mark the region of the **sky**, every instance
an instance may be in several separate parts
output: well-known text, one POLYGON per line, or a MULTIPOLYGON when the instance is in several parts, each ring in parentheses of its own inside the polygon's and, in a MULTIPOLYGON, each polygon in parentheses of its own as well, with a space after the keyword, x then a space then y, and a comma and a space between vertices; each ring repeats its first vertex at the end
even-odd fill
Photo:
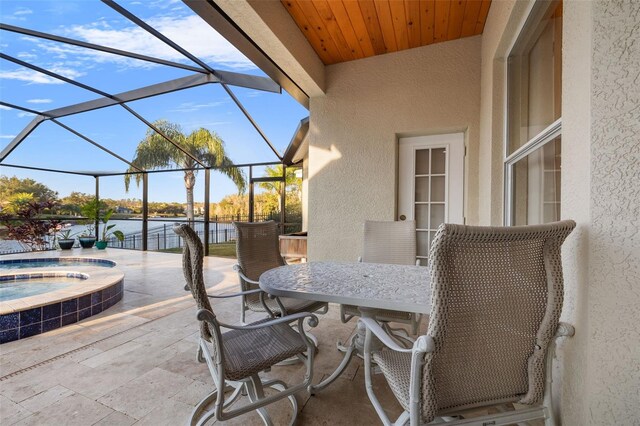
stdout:
MULTIPOLYGON (((61 1, 57 0, 1 0, 0 5, 0 23, 11 25, 191 65, 195 64, 98 0, 61 1)), ((0 34, 0 52, 112 94, 187 76, 193 72, 27 36, 3 30, 0 34)), ((207 85, 128 103, 131 108, 149 121, 164 119, 180 124, 185 134, 202 127, 215 132, 224 140, 227 155, 237 164, 278 161, 275 155, 219 84, 207 85)), ((136 15, 213 68, 262 76, 267 76, 179 0, 136 1, 118 0, 118 4, 136 15)), ((124 171, 128 166, 54 123, 45 121, 5 159, 4 163, 76 171, 124 171)), ((98 98, 97 94, 5 60, 0 60, 0 100, 37 111, 45 111, 98 98)), ((128 160, 134 159, 136 145, 145 137, 147 126, 118 105, 62 118, 61 122, 128 160)), ((284 152, 302 118, 308 116, 308 111, 285 92, 277 94, 229 86, 280 153, 284 152)), ((93 193, 96 184, 93 177, 22 170, 0 165, 0 175, 28 177, 44 183, 64 197, 73 191, 93 193)), ((185 194, 182 172, 151 174, 149 186, 149 201, 184 202, 185 194)), ((35 117, 29 113, 0 106, 0 151, 35 117)), ((141 190, 134 186, 125 192, 123 177, 101 178, 100 195, 105 198, 141 198, 141 190)), ((216 202, 226 195, 238 192, 232 182, 218 173, 212 173, 211 201, 216 202)), ((195 192, 196 201, 204 201, 203 176, 199 176, 195 192)))

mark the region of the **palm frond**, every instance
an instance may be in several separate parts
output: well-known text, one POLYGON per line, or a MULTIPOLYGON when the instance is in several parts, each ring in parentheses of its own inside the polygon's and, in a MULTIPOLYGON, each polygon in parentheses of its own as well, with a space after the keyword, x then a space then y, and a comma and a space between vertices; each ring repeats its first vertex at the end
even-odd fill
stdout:
MULTIPOLYGON (((233 163, 226 154, 223 140, 217 133, 201 127, 186 136, 179 125, 165 120, 157 120, 153 124, 157 129, 181 147, 207 166, 218 168, 236 184, 240 193, 245 192, 247 184, 244 172, 236 167, 232 167, 233 163)), ((145 170, 181 168, 188 169, 192 168, 196 165, 193 160, 165 138, 152 129, 148 129, 144 139, 138 145, 132 162, 135 166, 145 170)), ((125 186, 128 192, 132 176, 128 174, 125 177, 125 186)), ((142 174, 134 174, 138 186, 142 180, 142 174)), ((127 171, 136 171, 131 168, 127 171)))

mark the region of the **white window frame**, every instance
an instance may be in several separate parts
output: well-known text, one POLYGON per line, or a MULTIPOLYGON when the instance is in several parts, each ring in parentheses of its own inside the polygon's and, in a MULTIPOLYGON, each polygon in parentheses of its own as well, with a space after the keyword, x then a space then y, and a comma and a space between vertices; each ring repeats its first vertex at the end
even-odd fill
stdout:
POLYGON ((503 200, 503 221, 505 226, 511 226, 515 223, 514 194, 514 168, 516 163, 561 135, 562 122, 562 118, 558 119, 550 125, 509 155, 509 145, 510 141, 509 132, 509 61, 517 41, 531 19, 539 19, 549 7, 549 2, 531 2, 526 18, 522 21, 516 34, 510 44, 504 63, 504 118, 504 131, 503 162, 504 189, 503 200))

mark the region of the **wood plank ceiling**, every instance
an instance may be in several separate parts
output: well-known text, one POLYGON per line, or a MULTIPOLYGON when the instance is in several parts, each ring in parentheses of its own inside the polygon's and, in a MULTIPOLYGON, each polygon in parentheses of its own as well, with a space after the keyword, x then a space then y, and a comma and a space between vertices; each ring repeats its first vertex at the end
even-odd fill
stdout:
POLYGON ((431 44, 482 34, 492 0, 282 0, 281 1, 323 62, 327 65, 431 44))

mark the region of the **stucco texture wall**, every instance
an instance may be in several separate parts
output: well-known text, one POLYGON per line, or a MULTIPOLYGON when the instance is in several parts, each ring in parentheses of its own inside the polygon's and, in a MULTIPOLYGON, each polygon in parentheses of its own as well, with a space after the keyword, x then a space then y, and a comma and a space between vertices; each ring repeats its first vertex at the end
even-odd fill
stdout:
POLYGON ((365 220, 394 220, 396 212, 397 138, 403 136, 465 131, 467 143, 465 212, 469 223, 477 223, 477 159, 479 131, 480 57, 481 40, 479 36, 333 65, 326 68, 326 96, 312 98, 310 102, 308 252, 310 260, 355 260, 361 252, 362 226, 365 220))
POLYGON ((563 263, 565 287, 564 305, 561 320, 576 326, 576 333, 574 337, 565 341, 559 346, 557 367, 554 372, 555 382, 559 386, 555 389, 563 425, 586 425, 586 404, 588 369, 588 336, 589 240, 591 225, 590 198, 590 163, 591 127, 585 124, 591 121, 591 65, 592 3, 579 0, 565 0, 563 8, 563 45, 562 140, 561 217, 577 221, 577 227, 565 242, 563 249, 563 263))
MULTIPOLYGON (((576 335, 561 344, 554 370, 555 400, 563 425, 639 424, 640 418, 640 288, 640 112, 640 1, 600 1, 564 0, 563 38, 562 177, 562 217, 576 220, 578 226, 563 246, 565 293, 562 320, 576 325, 576 335)), ((529 1, 500 1, 492 4, 483 36, 482 58, 479 213, 481 224, 501 224, 501 214, 504 111, 504 60, 511 42, 517 35, 531 5, 529 1)))
POLYGON ((592 222, 590 244, 589 331, 589 424, 640 424, 640 156, 640 1, 622 1, 598 1, 593 4, 593 36, 591 104, 592 108, 591 135, 591 208, 592 222))
POLYGON ((513 9, 518 4, 513 0, 506 0, 498 2, 494 2, 490 8, 482 38, 481 65, 481 102, 480 125, 479 158, 479 207, 478 216, 480 225, 502 225, 502 191, 504 131, 504 88, 505 84, 504 61, 506 40, 516 33, 514 28, 508 28, 513 9))

